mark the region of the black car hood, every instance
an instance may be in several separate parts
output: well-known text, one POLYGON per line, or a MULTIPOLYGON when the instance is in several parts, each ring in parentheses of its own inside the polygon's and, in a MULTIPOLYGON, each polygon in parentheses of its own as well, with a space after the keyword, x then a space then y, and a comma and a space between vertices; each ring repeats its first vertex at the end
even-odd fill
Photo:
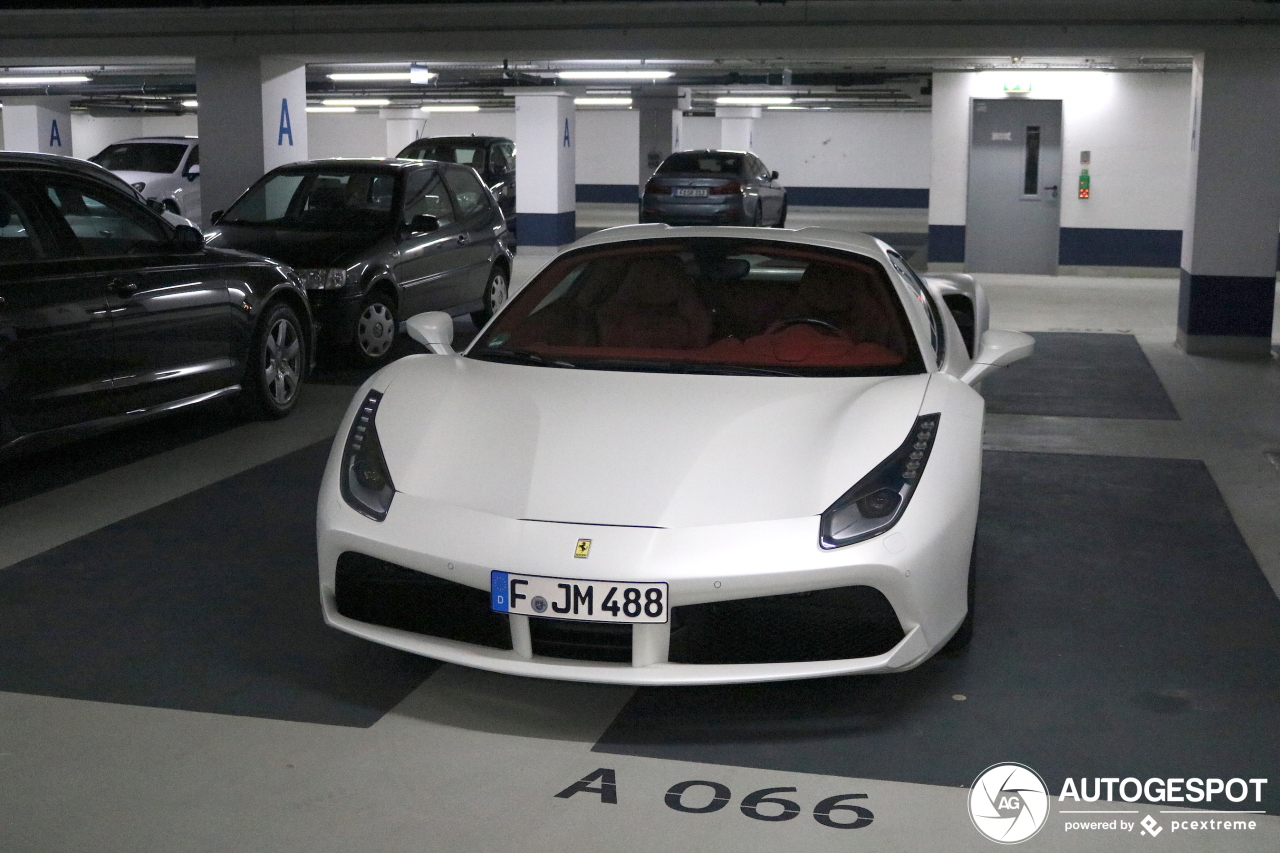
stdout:
POLYGON ((380 232, 346 232, 286 230, 228 225, 218 227, 220 235, 209 243, 212 247, 242 250, 265 256, 295 268, 314 268, 338 265, 345 266, 347 257, 370 250, 383 236, 380 232))

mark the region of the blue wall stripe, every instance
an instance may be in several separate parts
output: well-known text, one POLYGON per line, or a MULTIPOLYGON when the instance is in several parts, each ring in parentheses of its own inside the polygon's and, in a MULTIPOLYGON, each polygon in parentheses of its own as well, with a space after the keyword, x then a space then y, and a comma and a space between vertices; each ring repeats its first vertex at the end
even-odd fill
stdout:
POLYGON ((1194 275, 1180 269, 1180 282, 1178 326, 1188 334, 1271 338, 1276 281, 1274 276, 1257 277, 1194 275))
MULTIPOLYGON (((789 205, 797 206, 870 207, 904 208, 927 208, 929 201, 929 189, 815 187, 787 187, 789 205)), ((576 189, 576 200, 580 202, 599 203, 635 203, 638 199, 638 187, 627 184, 577 184, 576 189)))
POLYGON ((527 213, 517 213, 518 238, 521 245, 534 246, 563 246, 574 242, 576 238, 576 214, 572 211, 553 214, 527 213))
POLYGON ((1099 228, 1064 228, 1060 229, 1059 264, 1071 266, 1126 266, 1176 268, 1181 264, 1182 231, 1177 230, 1099 228))
POLYGON ((940 225, 930 224, 927 257, 930 262, 945 263, 962 263, 965 258, 965 225, 940 225))

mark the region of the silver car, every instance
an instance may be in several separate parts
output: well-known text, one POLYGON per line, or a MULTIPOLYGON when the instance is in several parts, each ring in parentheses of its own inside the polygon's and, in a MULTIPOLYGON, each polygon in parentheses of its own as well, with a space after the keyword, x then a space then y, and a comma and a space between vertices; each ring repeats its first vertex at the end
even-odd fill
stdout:
POLYGON ((787 194, 775 171, 771 171, 754 155, 747 152, 718 150, 694 150, 675 153, 666 158, 646 185, 641 202, 640 223, 656 222, 674 225, 739 225, 784 227, 787 214, 787 194))

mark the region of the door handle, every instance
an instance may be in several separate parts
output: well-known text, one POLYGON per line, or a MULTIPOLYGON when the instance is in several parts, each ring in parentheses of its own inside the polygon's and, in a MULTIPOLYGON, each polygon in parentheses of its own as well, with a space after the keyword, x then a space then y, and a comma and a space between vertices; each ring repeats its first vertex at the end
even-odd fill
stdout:
POLYGON ((466 233, 458 234, 457 241, 460 245, 465 244, 469 241, 468 235, 466 233))
POLYGON ((1055 198, 1057 197, 1060 189, 1058 185, 1054 185, 1048 186, 1044 186, 1044 190, 1051 190, 1055 198))
POLYGON ((122 298, 128 298, 135 294, 138 289, 138 285, 134 282, 119 278, 111 280, 108 284, 108 290, 113 294, 122 298))

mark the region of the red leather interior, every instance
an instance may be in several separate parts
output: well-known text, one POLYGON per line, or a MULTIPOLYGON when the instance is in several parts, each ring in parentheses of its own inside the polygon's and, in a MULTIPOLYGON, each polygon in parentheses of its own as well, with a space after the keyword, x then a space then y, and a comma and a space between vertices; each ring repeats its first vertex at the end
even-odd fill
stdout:
POLYGON ((619 287, 596 311, 600 343, 604 347, 686 349, 706 347, 710 340, 712 328, 710 311, 698 295, 696 286, 677 258, 671 255, 653 255, 632 260, 619 287))

